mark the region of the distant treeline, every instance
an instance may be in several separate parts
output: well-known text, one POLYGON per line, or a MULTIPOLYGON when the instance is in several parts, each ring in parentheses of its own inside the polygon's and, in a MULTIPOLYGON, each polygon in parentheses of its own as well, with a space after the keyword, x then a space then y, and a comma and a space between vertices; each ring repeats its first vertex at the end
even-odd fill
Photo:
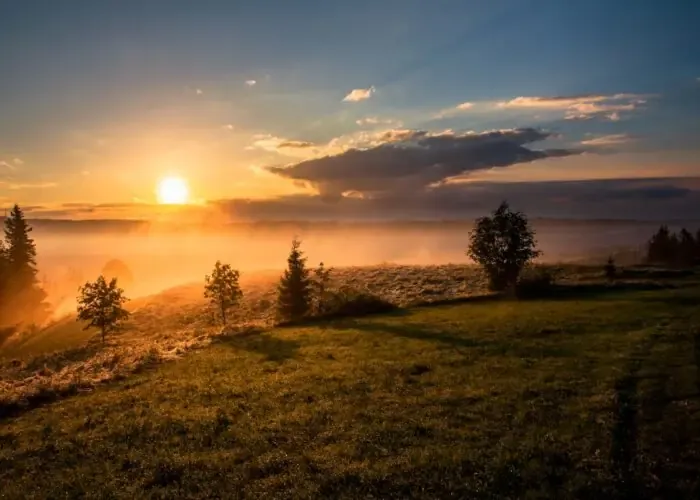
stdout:
POLYGON ((665 265, 677 267, 686 267, 700 264, 700 229, 696 232, 695 236, 685 228, 682 228, 679 233, 671 232, 666 225, 662 225, 656 233, 652 236, 647 245, 647 254, 646 259, 649 264, 665 265))

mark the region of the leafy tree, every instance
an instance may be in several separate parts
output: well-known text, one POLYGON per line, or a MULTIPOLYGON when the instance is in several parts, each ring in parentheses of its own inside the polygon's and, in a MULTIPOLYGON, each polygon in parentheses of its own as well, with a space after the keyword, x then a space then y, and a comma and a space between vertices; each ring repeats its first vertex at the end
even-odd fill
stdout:
POLYGON ((297 321, 306 316, 309 312, 312 300, 312 284, 309 270, 306 266, 306 259, 300 249, 301 242, 295 238, 292 242, 292 247, 289 256, 287 260, 288 266, 280 280, 278 287, 277 310, 279 317, 285 320, 297 321))
POLYGON ((102 341, 104 343, 106 334, 115 330, 121 322, 127 319, 130 314, 121 306, 129 300, 124 296, 124 291, 118 287, 116 278, 112 278, 108 284, 103 275, 100 275, 95 282, 88 282, 79 289, 78 306, 78 321, 89 321, 85 329, 96 327, 100 329, 102 341))
POLYGON ((205 277, 205 288, 204 297, 210 299, 211 304, 219 310, 223 324, 226 325, 227 321, 227 311, 231 308, 237 305, 243 295, 239 283, 239 271, 232 269, 229 264, 223 264, 217 260, 212 274, 205 277))
POLYGON ((314 278, 313 282, 315 299, 315 313, 321 315, 327 312, 329 304, 328 303, 328 295, 331 276, 332 268, 325 268, 325 267, 322 261, 318 267, 314 269, 314 278))
POLYGON ((606 278, 609 282, 613 282, 615 279, 617 274, 617 270, 614 259, 611 255, 607 261, 604 267, 604 271, 606 278))
POLYGON ((3 282, 3 294, 6 299, 6 313, 11 314, 15 320, 32 323, 41 322, 45 320, 48 314, 48 307, 45 302, 46 294, 40 286, 37 279, 36 256, 36 246, 30 235, 32 229, 25 218, 23 212, 19 206, 15 205, 5 220, 4 234, 5 238, 4 259, 5 276, 3 282))
POLYGON ((478 218, 474 229, 470 234, 470 244, 466 254, 483 267, 488 276, 491 290, 499 291, 514 287, 523 268, 536 257, 540 255, 540 251, 536 249, 536 243, 533 231, 525 214, 511 209, 505 200, 489 217, 478 218))

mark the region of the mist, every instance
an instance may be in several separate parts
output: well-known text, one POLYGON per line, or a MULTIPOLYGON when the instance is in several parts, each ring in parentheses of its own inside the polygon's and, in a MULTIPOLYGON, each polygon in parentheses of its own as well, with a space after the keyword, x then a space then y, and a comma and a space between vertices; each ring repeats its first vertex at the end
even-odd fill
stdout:
MULTIPOLYGON (((217 259, 229 263, 244 274, 262 271, 278 271, 284 267, 291 240, 295 236, 301 238, 309 265, 315 265, 322 261, 328 266, 340 267, 391 264, 424 265, 470 262, 465 255, 471 223, 465 222, 416 222, 412 223, 340 224, 310 224, 250 225, 217 228, 189 228, 181 230, 108 228, 104 230, 92 225, 85 230, 69 231, 39 224, 33 234, 37 245, 39 276, 49 294, 49 299, 57 310, 71 307, 79 284, 97 277, 109 260, 118 259, 127 265, 134 278, 127 291, 131 298, 156 293, 164 289, 184 284, 202 281, 217 259)), ((541 260, 545 262, 574 261, 602 255, 614 249, 639 249, 657 228, 658 223, 590 221, 534 221, 538 244, 543 253, 541 260)))

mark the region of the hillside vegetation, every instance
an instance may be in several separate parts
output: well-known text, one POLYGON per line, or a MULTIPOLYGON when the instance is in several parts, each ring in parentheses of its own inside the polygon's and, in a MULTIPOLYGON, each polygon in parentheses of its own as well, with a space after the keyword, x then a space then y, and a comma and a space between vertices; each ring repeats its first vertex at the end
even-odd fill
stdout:
MULTIPOLYGON (((148 368, 120 382, 100 386, 4 421, 0 429, 0 483, 7 498, 105 497, 350 498, 610 498, 696 498, 700 491, 700 402, 698 368, 700 361, 700 288, 691 275, 670 288, 630 282, 617 286, 581 285, 556 299, 525 301, 484 299, 458 304, 400 310, 388 315, 330 321, 307 326, 269 329, 251 327, 218 335, 207 349, 197 350, 178 361, 148 368)), ((170 321, 185 321, 175 314, 170 321)))

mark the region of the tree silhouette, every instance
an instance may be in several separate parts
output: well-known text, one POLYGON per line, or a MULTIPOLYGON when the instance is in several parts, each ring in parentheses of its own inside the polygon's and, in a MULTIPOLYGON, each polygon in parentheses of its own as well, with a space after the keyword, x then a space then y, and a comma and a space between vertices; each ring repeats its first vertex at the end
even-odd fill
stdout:
POLYGON ((313 282, 315 299, 315 313, 321 315, 327 312, 328 306, 328 291, 330 283, 332 268, 326 268, 322 261, 318 267, 314 269, 314 278, 313 282))
POLYGON ((694 236, 686 229, 683 227, 679 234, 678 241, 678 254, 676 258, 677 264, 683 266, 691 266, 695 263, 696 243, 694 236))
POLYGON ((219 310, 223 324, 227 325, 227 311, 238 303, 243 294, 239 284, 239 279, 240 273, 236 270, 232 269, 230 265, 217 261, 212 274, 205 277, 205 288, 204 297, 210 299, 211 304, 219 310))
POLYGON ((128 318, 129 314, 122 306, 128 300, 124 295, 124 291, 118 287, 116 278, 111 279, 109 284, 101 274, 95 282, 88 282, 79 289, 78 306, 77 310, 78 316, 78 321, 89 321, 85 329, 96 327, 100 329, 102 341, 104 343, 106 334, 115 330, 121 322, 128 318))
POLYGON ((609 282, 613 282, 615 279, 617 274, 617 270, 614 259, 611 255, 604 266, 604 271, 606 278, 609 282))
POLYGON ((483 267, 488 276, 491 290, 499 291, 514 287, 524 266, 541 254, 537 249, 533 231, 526 216, 520 212, 511 210, 508 203, 504 201, 489 217, 483 217, 477 220, 474 229, 470 234, 470 243, 467 253, 473 260, 483 267))
POLYGON ((30 236, 32 229, 26 220, 23 211, 15 204, 9 215, 5 220, 4 234, 5 238, 3 266, 4 270, 4 286, 3 294, 6 300, 7 307, 5 312, 10 314, 17 320, 30 323, 41 322, 45 320, 48 314, 48 307, 45 302, 46 294, 40 286, 37 279, 36 258, 36 247, 34 241, 30 236))
POLYGON ((301 242, 295 237, 292 242, 292 247, 289 256, 287 260, 288 266, 280 280, 278 287, 277 310, 280 319, 295 321, 299 320, 306 316, 310 309, 312 298, 312 284, 309 275, 309 271, 306 265, 306 259, 300 249, 301 242))

